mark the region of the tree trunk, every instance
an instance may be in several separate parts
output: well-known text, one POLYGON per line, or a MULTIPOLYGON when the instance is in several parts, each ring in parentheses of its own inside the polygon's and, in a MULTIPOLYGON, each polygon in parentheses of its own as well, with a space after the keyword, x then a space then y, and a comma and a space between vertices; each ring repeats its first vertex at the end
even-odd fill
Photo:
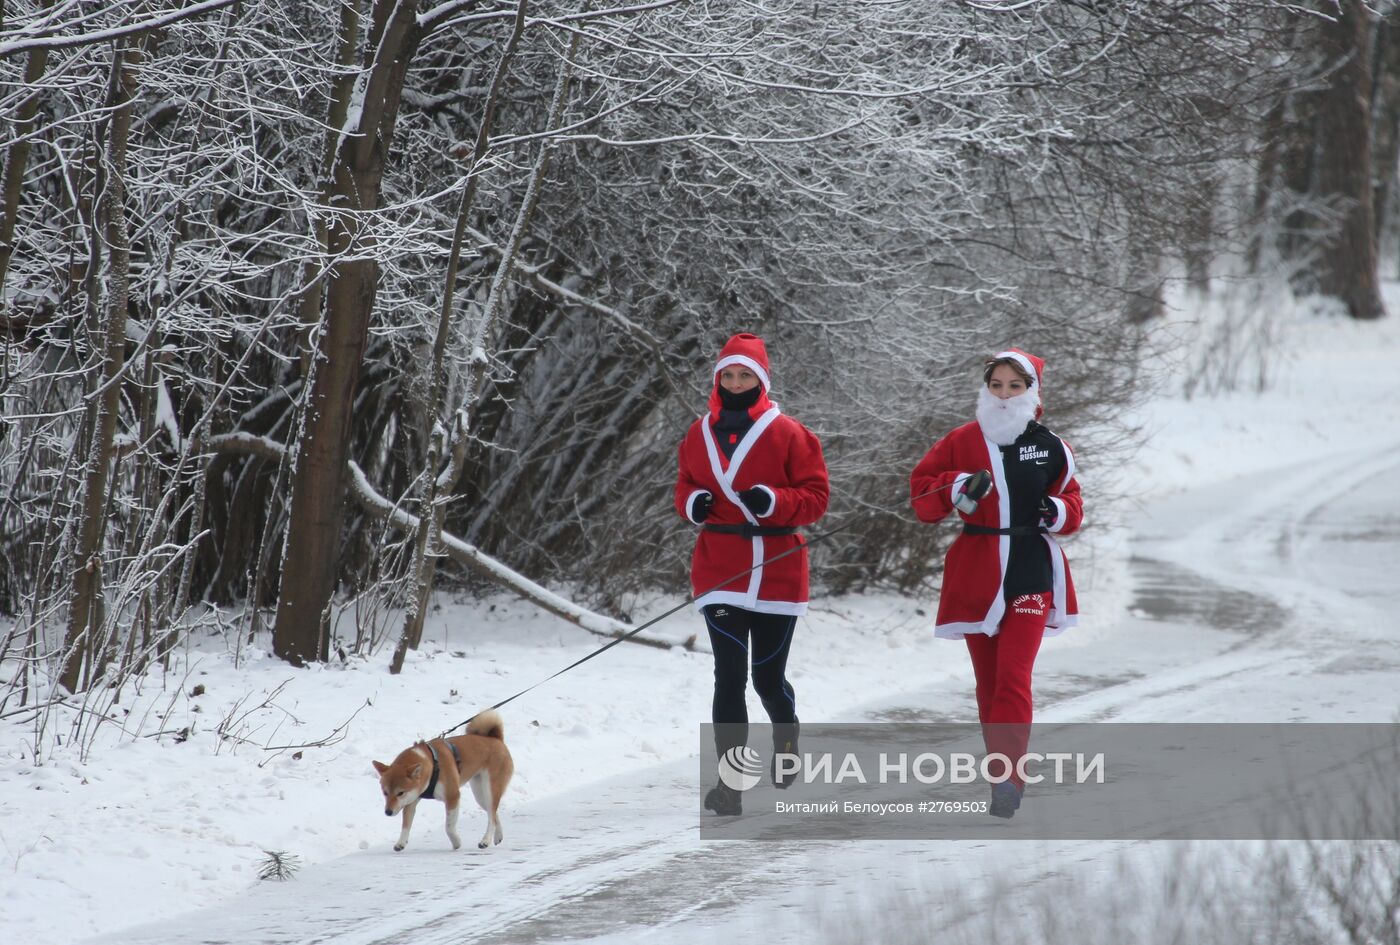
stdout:
POLYGON ((1161 256, 1138 214, 1132 214, 1128 223, 1127 269, 1124 284, 1126 294, 1124 313, 1128 321, 1135 324, 1145 323, 1161 317, 1165 312, 1164 285, 1161 269, 1161 256))
POLYGON ((421 36, 416 22, 417 0, 377 0, 366 55, 364 86, 348 111, 347 128, 337 147, 332 180, 330 208, 342 212, 329 224, 327 250, 334 263, 327 285, 324 318, 314 338, 315 355, 308 384, 292 482, 290 511, 273 639, 274 653, 295 665, 324 660, 330 651, 325 616, 334 592, 339 553, 351 409, 362 366, 379 273, 360 215, 377 209, 384 166, 390 148, 405 74, 421 36))
POLYGON ((72 564, 74 572, 65 644, 65 660, 59 683, 72 692, 78 688, 84 657, 90 651, 102 610, 101 551, 105 534, 107 495, 120 397, 119 375, 124 366, 128 299, 129 241, 125 211, 125 177, 127 146, 141 54, 139 34, 118 43, 114 59, 111 95, 112 115, 108 141, 106 178, 98 209, 108 246, 106 305, 100 380, 94 395, 96 408, 81 497, 72 564))
POLYGON ((1287 95, 1280 93, 1267 112, 1262 123, 1262 145, 1255 172, 1254 188, 1249 222, 1250 230, 1245 259, 1248 273, 1257 276, 1266 245, 1274 232, 1269 209, 1279 170, 1281 144, 1285 133, 1284 114, 1287 95))
POLYGON ((1201 295, 1208 294, 1210 287, 1210 269, 1215 247, 1215 210, 1219 195, 1219 183, 1213 176, 1206 176, 1192 196, 1185 220, 1183 256, 1186 267, 1186 279, 1189 289, 1201 295))
POLYGON ((1373 204, 1371 128, 1371 79, 1369 49, 1371 14, 1363 3, 1341 4, 1338 17, 1320 21, 1319 40, 1327 61, 1338 63, 1323 97, 1319 120, 1320 158, 1317 171, 1318 196, 1341 202, 1343 215, 1337 236, 1323 248, 1317 273, 1318 291, 1344 301, 1349 314, 1356 319, 1376 319, 1386 314, 1379 290, 1373 204))
POLYGON ((1400 158, 1400 41, 1395 22, 1396 13, 1392 12, 1380 20, 1376 31, 1375 80, 1372 99, 1374 177, 1374 217, 1376 241, 1379 246, 1391 212, 1392 194, 1400 158))
MULTIPOLYGON (((445 386, 444 361, 446 342, 452 320, 456 281, 467 226, 488 148, 498 100, 509 65, 525 28, 526 2, 522 0, 517 7, 513 28, 495 68, 484 106, 468 177, 459 206, 447 267, 443 298, 433 349, 426 406, 423 412, 426 427, 418 432, 428 461, 419 511, 419 528, 415 538, 412 571, 414 584, 413 595, 406 613, 404 627, 391 664, 391 672, 396 674, 401 670, 407 649, 419 647, 436 569, 437 548, 431 548, 431 537, 441 531, 444 513, 439 500, 438 468, 444 451, 446 430, 440 427, 436 436, 432 430, 442 409, 442 399, 445 386)), ((462 466, 463 449, 456 452, 456 466, 451 482, 443 484, 447 493, 451 493, 462 466)))
MULTIPOLYGON (((353 91, 356 73, 353 66, 360 37, 360 0, 345 0, 340 4, 341 12, 336 63, 343 70, 333 87, 328 110, 326 138, 321 165, 323 183, 322 204, 329 205, 333 196, 334 177, 338 132, 344 127, 353 91)), ((312 334, 320 317, 324 295, 325 280, 318 278, 319 261, 312 257, 302 267, 302 288, 298 306, 301 334, 302 376, 309 374, 311 364, 312 334)), ((325 218, 318 218, 315 224, 316 244, 324 249, 329 235, 325 218)))
MULTIPOLYGON (((31 50, 27 57, 25 73, 25 86, 33 90, 20 102, 13 119, 13 134, 17 139, 7 150, 3 174, 3 204, 0 208, 0 305, 3 305, 3 290, 13 249, 13 242, 23 181, 30 145, 26 135, 32 130, 41 95, 36 87, 46 68, 48 55, 47 48, 39 47, 31 50)), ((45 10, 52 6, 53 0, 46 0, 40 7, 45 10)))

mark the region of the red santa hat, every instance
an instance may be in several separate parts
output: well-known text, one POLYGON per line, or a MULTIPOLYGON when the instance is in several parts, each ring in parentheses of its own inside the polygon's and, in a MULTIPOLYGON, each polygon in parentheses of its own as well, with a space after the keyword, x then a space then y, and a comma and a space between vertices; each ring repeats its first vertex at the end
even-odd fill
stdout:
POLYGON ((1010 348, 999 352, 993 356, 992 361, 1005 360, 1014 361, 1025 373, 1029 377, 1033 379, 1034 386, 1039 387, 1043 384, 1043 377, 1044 361, 1040 358, 1016 348, 1010 348))
POLYGON ((1044 363, 1043 359, 1017 348, 1008 348, 993 355, 991 361, 1009 360, 1017 364, 1026 375, 1033 379, 1031 386, 1035 393, 1036 402, 1039 406, 1036 411, 1037 420, 1042 415, 1044 400, 1042 391, 1044 363))
POLYGON ((773 406, 768 397, 770 386, 768 355, 763 340, 752 333, 740 333, 732 336, 722 348, 714 370, 714 383, 709 399, 708 407, 711 418, 718 419, 721 407, 719 375, 724 368, 733 365, 742 365, 752 371, 758 378, 762 389, 755 404, 748 411, 755 420, 773 406))
POLYGON ((768 372, 769 362, 765 344, 762 339, 752 333, 740 333, 732 336, 722 348, 714 370, 717 385, 718 376, 725 367, 737 364, 747 367, 758 377, 765 391, 772 391, 768 372))

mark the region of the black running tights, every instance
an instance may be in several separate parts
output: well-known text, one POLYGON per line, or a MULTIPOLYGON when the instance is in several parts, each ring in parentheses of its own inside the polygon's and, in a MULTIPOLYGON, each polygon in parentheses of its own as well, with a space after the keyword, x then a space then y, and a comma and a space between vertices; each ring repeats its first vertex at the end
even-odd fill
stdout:
POLYGON ((747 742, 746 686, 751 664, 753 684, 771 722, 777 724, 797 721, 794 689, 785 677, 786 664, 796 621, 796 616, 760 613, 728 605, 708 605, 703 610, 714 656, 715 680, 712 719, 716 726, 716 741, 721 753, 729 747, 747 742))

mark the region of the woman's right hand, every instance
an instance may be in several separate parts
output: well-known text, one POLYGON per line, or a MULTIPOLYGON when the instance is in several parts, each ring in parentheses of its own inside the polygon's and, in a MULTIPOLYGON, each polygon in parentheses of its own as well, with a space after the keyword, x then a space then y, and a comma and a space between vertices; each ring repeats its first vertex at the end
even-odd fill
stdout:
POLYGON ((695 523, 699 524, 703 523, 713 509, 714 501, 713 495, 709 492, 705 492, 696 497, 692 505, 691 516, 695 523))
POLYGON ((970 515, 975 512, 981 499, 991 492, 994 485, 994 481, 990 471, 984 469, 971 474, 964 482, 958 494, 954 500, 954 506, 965 514, 970 515))

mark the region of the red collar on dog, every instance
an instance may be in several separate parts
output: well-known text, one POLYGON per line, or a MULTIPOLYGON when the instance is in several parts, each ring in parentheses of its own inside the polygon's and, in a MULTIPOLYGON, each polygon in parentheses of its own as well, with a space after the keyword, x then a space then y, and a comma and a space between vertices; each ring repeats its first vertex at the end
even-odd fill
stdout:
MULTIPOLYGON (((428 750, 432 760, 432 770, 430 780, 420 798, 434 799, 435 790, 438 783, 440 772, 439 758, 431 743, 424 742, 425 746, 428 750)), ((448 741, 448 746, 452 753, 455 762, 460 772, 460 755, 455 745, 448 741)))

